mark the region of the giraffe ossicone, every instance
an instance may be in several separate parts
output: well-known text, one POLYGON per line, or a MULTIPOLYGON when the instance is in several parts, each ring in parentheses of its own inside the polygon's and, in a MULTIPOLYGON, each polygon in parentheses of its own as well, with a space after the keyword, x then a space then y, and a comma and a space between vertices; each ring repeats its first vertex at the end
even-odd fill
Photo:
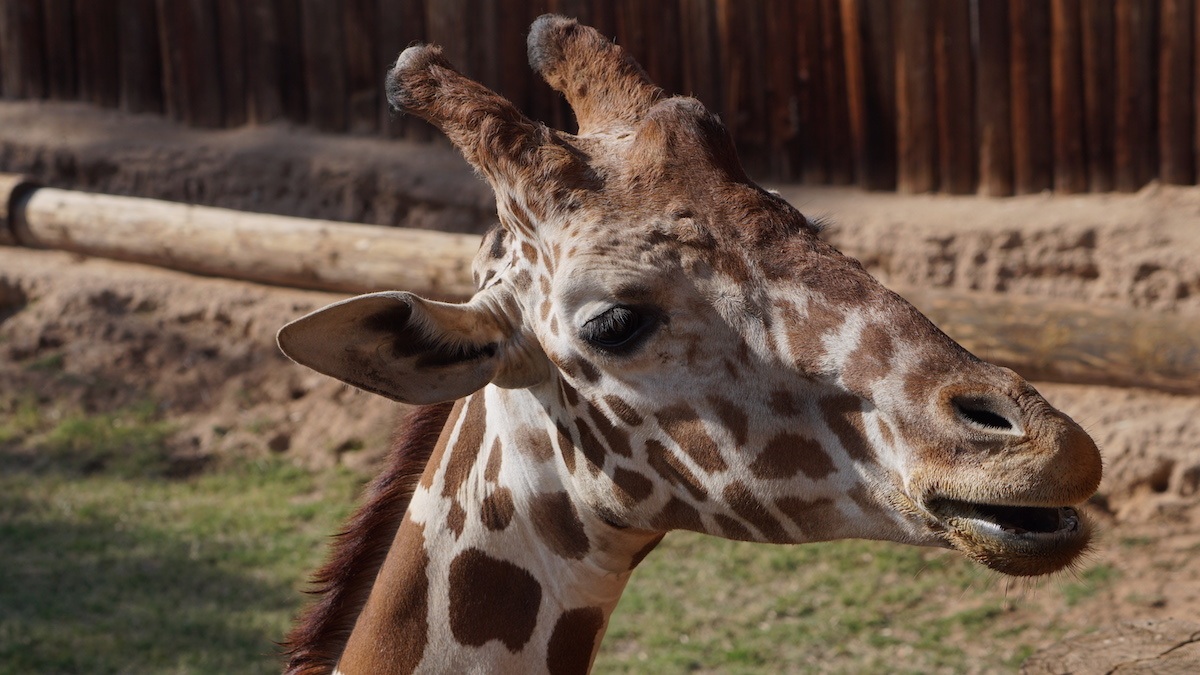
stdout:
POLYGON ((279 332, 280 348, 299 363, 363 389, 424 407, 319 575, 325 593, 303 616, 289 640, 289 672, 582 672, 589 669, 612 611, 634 568, 669 530, 685 529, 746 541, 793 543, 857 537, 952 548, 1007 575, 1039 575, 1069 566, 1089 544, 1089 525, 1072 506, 1087 500, 1099 485, 1102 461, 1089 435, 1011 371, 979 361, 830 245, 795 208, 747 178, 722 123, 694 99, 666 95, 622 49, 576 21, 549 15, 535 21, 528 36, 531 66, 572 104, 580 129, 573 135, 532 122, 501 97, 456 72, 436 46, 410 47, 387 76, 389 100, 439 127, 495 190, 501 225, 486 237, 474 264, 478 293, 463 305, 434 302, 409 293, 377 293, 340 302, 292 322, 279 332))

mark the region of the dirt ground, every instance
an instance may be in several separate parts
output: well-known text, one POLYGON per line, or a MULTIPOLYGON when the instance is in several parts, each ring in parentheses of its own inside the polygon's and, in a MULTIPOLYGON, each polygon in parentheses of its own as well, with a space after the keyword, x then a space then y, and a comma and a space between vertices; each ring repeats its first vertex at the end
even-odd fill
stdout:
MULTIPOLYGON (((152 400, 175 425, 174 450, 182 473, 232 455, 284 455, 310 467, 374 467, 403 406, 346 387, 289 362, 274 346, 274 332, 288 320, 343 296, 198 277, 161 269, 55 252, 0 247, 0 411, 30 404, 103 413, 152 400)), ((1076 299, 1174 313, 1200 314, 1200 189, 1152 186, 1135 195, 1069 197, 1038 195, 1001 200, 867 194, 848 189, 781 188, 782 193, 808 214, 829 218, 826 236, 887 283, 1076 299)), ((1100 444, 1107 464, 1103 486, 1089 508, 1104 530, 1092 559, 1110 564, 1117 574, 1101 591, 1108 601, 1064 610, 1072 626, 1097 627, 1125 619, 1200 618, 1200 398, 1146 390, 1036 383, 1049 400, 1079 421, 1100 444)), ((478 231, 492 217, 478 204, 478 189, 460 190, 466 171, 436 148, 419 151, 453 177, 394 180, 394 189, 412 202, 381 215, 378 198, 369 205, 315 208, 298 184, 315 179, 313 170, 297 179, 295 166, 345 167, 347 172, 368 170, 347 162, 366 140, 326 147, 319 137, 286 142, 293 132, 257 130, 277 139, 275 153, 292 157, 288 172, 254 165, 242 172, 274 176, 286 211, 337 218, 373 213, 362 220, 400 222, 438 213, 450 219, 449 230, 478 231), (427 196, 412 196, 415 182, 427 196), (323 151, 337 156, 314 161, 323 151)), ((80 182, 92 188, 134 175, 151 184, 162 154, 146 154, 140 165, 128 152, 105 174, 92 170, 107 148, 125 147, 100 134, 80 140, 74 149, 32 151, 28 138, 18 143, 0 133, 0 168, 32 171, 52 183, 80 182)), ((372 189, 381 194, 390 185, 377 179, 393 169, 370 168, 372 189)), ((204 160, 219 174, 238 162, 224 158, 204 160)), ((247 138, 234 132, 226 132, 229 148, 246 146, 247 138)), ((35 113, 5 108, 0 117, 35 113)), ((191 187, 192 193, 218 194, 214 188, 191 187)), ((136 180, 131 183, 115 192, 137 192, 136 180)), ((246 204, 194 199, 245 208, 246 204)), ((220 142, 205 152, 220 154, 220 142)), ((177 173, 188 166, 174 159, 177 173)))

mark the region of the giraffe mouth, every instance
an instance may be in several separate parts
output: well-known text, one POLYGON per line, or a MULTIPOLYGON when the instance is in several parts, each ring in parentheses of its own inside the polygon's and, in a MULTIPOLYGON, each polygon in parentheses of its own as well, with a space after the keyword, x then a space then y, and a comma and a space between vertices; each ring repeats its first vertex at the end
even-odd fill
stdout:
POLYGON ((1016 576, 1032 576, 1055 572, 1071 564, 1087 549, 1091 536, 1090 526, 1080 512, 1072 506, 1052 507, 976 503, 946 498, 937 498, 927 502, 927 509, 950 544, 968 556, 997 571, 1016 576))

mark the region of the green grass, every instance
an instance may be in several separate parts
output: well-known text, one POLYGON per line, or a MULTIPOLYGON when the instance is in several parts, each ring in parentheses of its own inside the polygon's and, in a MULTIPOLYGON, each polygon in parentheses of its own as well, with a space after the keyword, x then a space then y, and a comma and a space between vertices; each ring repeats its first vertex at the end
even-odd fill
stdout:
POLYGON ((995 577, 943 552, 866 541, 847 541, 787 547, 738 543, 675 532, 638 569, 612 620, 598 664, 598 672, 679 672, 695 670, 735 673, 770 672, 904 672, 893 659, 898 647, 905 646, 921 657, 907 659, 913 673, 960 666, 965 658, 952 639, 986 629, 1003 610, 993 599, 972 600, 970 590, 990 584, 995 577), (945 614, 938 599, 966 600, 964 609, 945 614))
MULTIPOLYGON (((187 478, 174 478, 168 448, 172 429, 149 402, 105 414, 55 413, 23 399, 0 407, 0 673, 277 673, 276 645, 303 601, 304 581, 323 556, 326 540, 351 508, 363 477, 341 470, 313 474, 277 460, 218 462, 187 478)), ((1009 582, 949 552, 873 542, 849 541, 788 547, 738 543, 687 533, 673 533, 640 565, 611 622, 596 668, 599 673, 768 672, 895 673, 1013 672, 1030 653, 1068 630, 1032 610, 1013 609, 1009 582)), ((1119 575, 1111 565, 1097 564, 1072 577, 1039 585, 1037 597, 1059 606, 1086 605, 1119 575)))
POLYGON ((155 417, 152 407, 143 406, 108 415, 69 415, 56 424, 8 419, 2 428, 20 432, 37 452, 0 452, 0 673, 278 673, 275 640, 281 639, 302 600, 303 581, 323 555, 325 535, 334 532, 351 505, 360 480, 344 471, 314 475, 278 461, 233 463, 184 481, 163 478, 169 427, 155 417))

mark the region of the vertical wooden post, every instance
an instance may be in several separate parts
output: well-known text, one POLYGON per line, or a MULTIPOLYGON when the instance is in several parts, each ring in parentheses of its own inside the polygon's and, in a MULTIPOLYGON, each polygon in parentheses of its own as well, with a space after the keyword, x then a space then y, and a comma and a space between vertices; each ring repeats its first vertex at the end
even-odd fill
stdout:
POLYGON ((246 33, 247 24, 246 15, 248 9, 244 0, 218 0, 216 6, 217 28, 218 38, 217 42, 225 126, 239 126, 245 124, 248 118, 247 107, 247 42, 255 38, 246 33))
MULTIPOLYGON (((74 0, 42 0, 42 6, 45 32, 46 74, 46 93, 49 98, 57 100, 73 100, 77 95, 76 42, 74 30, 74 0)), ((157 65, 157 54, 152 61, 157 65)))
POLYGON ((348 0, 343 3, 345 46, 346 52, 348 111, 348 127, 350 132, 360 134, 373 133, 379 129, 379 101, 386 61, 379 61, 376 47, 378 38, 378 7, 375 0, 348 0))
POLYGON ((158 0, 160 45, 164 67, 164 94, 169 115, 193 125, 212 128, 221 126, 223 119, 222 90, 218 64, 216 14, 212 4, 203 0, 158 0))
POLYGON ((1155 135, 1156 124, 1155 47, 1157 35, 1153 0, 1116 0, 1115 9, 1116 67, 1114 168, 1116 189, 1125 192, 1137 191, 1153 177, 1157 167, 1155 135))
MULTIPOLYGON (((379 44, 378 58, 383 67, 377 75, 377 86, 382 87, 385 74, 402 51, 411 43, 426 40, 424 0, 379 0, 379 44)), ((423 140, 432 136, 432 130, 423 120, 411 115, 406 116, 392 110, 385 96, 380 96, 380 125, 387 135, 393 137, 405 136, 414 139, 423 140)))
POLYGON ((1193 33, 1195 18, 1195 6, 1193 0, 1161 0, 1158 98, 1159 102, 1159 176, 1163 182, 1173 184, 1194 184, 1196 176, 1193 162, 1194 132, 1193 59, 1193 33))
POLYGON ((767 133, 762 122, 765 118, 765 84, 762 46, 754 36, 762 35, 764 17, 759 3, 738 3, 733 0, 718 0, 716 16, 722 68, 726 75, 721 113, 737 144, 746 170, 753 175, 765 174, 768 166, 767 147, 767 133))
POLYGON ((941 191, 953 194, 968 194, 976 191, 975 124, 970 4, 959 0, 936 0, 933 9, 933 43, 936 84, 936 117, 939 182, 941 191))
POLYGON ((117 37, 118 33, 117 14, 117 3, 113 0, 84 0, 76 3, 75 12, 79 86, 80 99, 105 107, 116 107, 120 99, 119 90, 120 82, 117 37))
POLYGON ((1075 193, 1086 191, 1088 185, 1085 158, 1084 99, 1081 66, 1082 50, 1079 0, 1053 0, 1051 7, 1051 77, 1054 147, 1054 187, 1058 192, 1075 193))
POLYGON ((246 61, 247 121, 260 124, 274 120, 283 115, 282 85, 282 50, 279 12, 275 0, 248 0, 244 3, 245 11, 246 49, 245 53, 246 61))
POLYGON ((0 96, 7 98, 39 99, 46 95, 44 35, 42 9, 40 3, 24 0, 11 0, 7 2, 0 2, 0 96))
POLYGON ((854 158, 851 138, 847 86, 847 77, 843 39, 841 5, 839 0, 821 0, 821 56, 823 67, 824 98, 825 103, 824 118, 826 122, 822 134, 826 151, 826 162, 829 182, 838 185, 851 184, 854 179, 854 158))
POLYGON ((163 74, 159 39, 157 10, 154 0, 120 0, 117 15, 120 71, 120 108, 130 113, 157 113, 163 111, 163 74))
POLYGON ((347 127, 347 89, 345 44, 340 4, 330 3, 323 0, 301 0, 301 19, 304 57, 303 70, 309 122, 318 130, 335 132, 344 131, 347 127))
POLYGON ((1014 191, 1018 194, 1036 193, 1052 187, 1053 167, 1053 151, 1050 79, 1050 9, 1045 0, 1010 0, 1011 69, 1012 125, 1014 191))
POLYGON ((1008 5, 1002 0, 977 0, 978 54, 978 76, 976 80, 977 124, 979 136, 979 176, 981 193, 991 196, 1009 196, 1013 191, 1012 156, 1012 133, 1010 107, 1009 38, 1008 5))
POLYGON ((896 7, 896 50, 895 73, 896 82, 897 174, 897 190, 908 193, 920 193, 932 191, 937 188, 937 132, 934 127, 936 117, 934 71, 932 60, 932 20, 930 3, 925 0, 902 0, 896 7))
POLYGON ((819 20, 815 13, 819 6, 815 0, 767 0, 764 13, 772 19, 766 22, 764 38, 766 52, 772 56, 767 61, 766 121, 769 141, 768 157, 770 173, 776 179, 793 180, 803 174, 805 182, 825 182, 823 157, 815 142, 825 131, 819 107, 821 83, 820 62, 819 20))
POLYGON ((842 0, 843 32, 848 83, 851 126, 859 186, 873 190, 891 190, 896 184, 895 74, 890 3, 885 0, 842 0))
POLYGON ((1080 10, 1082 31, 1084 110, 1087 149, 1087 167, 1089 187, 1092 192, 1110 192, 1114 185, 1114 120, 1115 90, 1113 73, 1115 68, 1115 19, 1112 0, 1081 0, 1080 10))
POLYGON ((284 115, 289 119, 298 123, 305 123, 309 121, 308 98, 306 79, 302 74, 305 67, 305 47, 301 0, 275 0, 278 13, 281 52, 281 89, 284 115))
POLYGON ((693 96, 714 111, 721 111, 720 93, 722 89, 721 74, 716 50, 710 47, 716 43, 717 36, 715 6, 712 0, 681 0, 682 23, 683 93, 693 96))

